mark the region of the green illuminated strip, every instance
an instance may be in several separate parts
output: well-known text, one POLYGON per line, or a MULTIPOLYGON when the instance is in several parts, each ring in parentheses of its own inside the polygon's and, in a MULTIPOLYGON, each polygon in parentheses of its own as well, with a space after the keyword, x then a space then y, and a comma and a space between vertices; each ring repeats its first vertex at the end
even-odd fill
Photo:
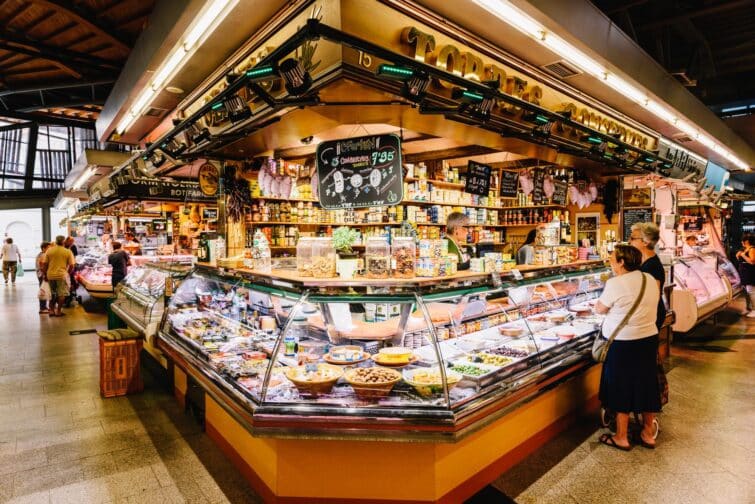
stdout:
POLYGON ((613 158, 613 154, 609 153, 605 153, 604 156, 604 157, 609 159, 612 158, 613 158))
POLYGON ((535 119, 535 122, 537 122, 541 124, 545 124, 549 122, 549 119, 546 117, 541 115, 537 115, 535 119))
POLYGON ((600 138, 590 136, 592 137, 588 137, 587 141, 591 143, 598 144, 604 143, 602 142, 604 141, 600 138))
POLYGON ((644 161, 651 163, 655 161, 655 159, 651 157, 647 157, 643 159, 646 160, 644 161))
POLYGON ((249 70, 245 73, 246 77, 253 78, 259 77, 266 76, 270 75, 271 76, 275 74, 274 68, 271 66, 268 66, 249 70))
POLYGON ((480 94, 468 91, 463 91, 462 94, 462 98, 465 98, 472 101, 479 102, 483 101, 484 97, 480 94))
POLYGON ((378 75, 403 78, 409 78, 414 76, 414 71, 408 68, 384 64, 383 64, 378 67, 377 72, 378 75))
POLYGON ((221 102, 215 103, 217 104, 212 105, 211 109, 213 110, 217 110, 223 107, 223 103, 221 102))

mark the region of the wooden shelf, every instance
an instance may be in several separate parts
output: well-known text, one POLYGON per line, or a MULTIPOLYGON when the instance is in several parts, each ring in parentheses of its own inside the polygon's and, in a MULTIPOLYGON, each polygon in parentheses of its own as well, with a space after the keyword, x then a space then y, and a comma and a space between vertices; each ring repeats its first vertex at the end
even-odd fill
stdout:
POLYGON ((406 182, 416 182, 425 181, 431 183, 440 187, 463 189, 465 188, 465 184, 461 183, 453 183, 440 180, 424 179, 420 179, 412 177, 407 177, 403 180, 406 182))
MULTIPOLYGON (((324 223, 294 222, 260 221, 248 222, 246 224, 265 226, 268 225, 281 225, 304 226, 332 226, 336 227, 340 226, 353 227, 367 227, 390 226, 401 226, 402 222, 362 223, 336 223, 332 222, 324 223)), ((501 228, 514 227, 533 227, 542 224, 547 224, 545 221, 540 223, 526 224, 470 224, 469 227, 501 228)), ((415 222, 415 226, 445 226, 445 223, 419 222, 415 222)))

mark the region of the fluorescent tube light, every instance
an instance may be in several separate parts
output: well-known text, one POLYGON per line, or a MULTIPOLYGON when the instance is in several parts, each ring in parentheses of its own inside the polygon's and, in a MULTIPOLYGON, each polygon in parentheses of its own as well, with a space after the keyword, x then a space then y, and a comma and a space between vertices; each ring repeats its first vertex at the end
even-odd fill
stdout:
POLYGON ((675 124, 677 117, 673 112, 660 104, 652 100, 650 100, 646 103, 645 107, 651 112, 661 119, 671 124, 675 124))
POLYGON ((219 23, 224 18, 223 11, 229 4, 237 2, 228 0, 214 0, 208 5, 206 5, 195 24, 189 31, 184 38, 183 47, 185 51, 189 52, 205 33, 209 34, 214 30, 210 28, 214 22, 219 23))
POLYGON ((644 106, 648 101, 646 94, 641 90, 623 79, 613 74, 607 74, 604 82, 612 88, 622 94, 627 98, 644 106))
POLYGON ((543 26, 528 15, 507 1, 499 0, 475 0, 476 3, 492 14, 498 17, 520 31, 537 39, 541 38, 542 34, 545 30, 543 26))
POLYGON ((577 67, 584 72, 600 79, 605 78, 607 71, 602 65, 556 35, 551 33, 544 34, 542 43, 555 53, 577 67))
POLYGON ((182 60, 186 56, 186 52, 183 47, 180 47, 175 49, 169 58, 163 63, 158 72, 154 74, 151 84, 151 88, 155 91, 158 91, 162 85, 166 82, 173 72, 177 70, 182 60))
POLYGON ((78 190, 84 186, 85 184, 93 174, 97 172, 95 168, 87 168, 78 178, 75 182, 72 187, 73 190, 78 190))

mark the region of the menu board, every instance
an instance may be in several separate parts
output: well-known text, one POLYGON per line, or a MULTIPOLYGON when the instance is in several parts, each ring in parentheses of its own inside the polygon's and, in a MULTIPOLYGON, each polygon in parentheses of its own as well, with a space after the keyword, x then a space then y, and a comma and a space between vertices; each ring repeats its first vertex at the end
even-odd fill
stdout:
POLYGON ((397 135, 387 134, 324 142, 318 145, 316 156, 320 205, 327 209, 358 208, 377 206, 390 206, 399 204, 403 197, 403 183, 400 139, 397 135))
POLYGON ((548 202, 544 192, 544 181, 545 175, 544 171, 538 170, 533 170, 533 189, 532 196, 533 204, 538 205, 547 204, 548 202))
POLYGON ((566 205, 567 196, 568 188, 568 184, 565 182, 557 180, 553 180, 554 187, 554 191, 551 199, 553 204, 560 205, 566 205))
POLYGON ((206 220, 213 220, 218 218, 218 209, 216 208, 203 208, 202 217, 206 220))
POLYGON ((631 234, 631 228, 633 224, 644 222, 652 222, 653 214, 653 208, 631 208, 622 210, 622 218, 623 240, 625 242, 629 242, 629 238, 631 234))
POLYGON ((501 186, 500 191, 500 196, 504 198, 515 198, 518 194, 518 185, 519 173, 515 171, 508 171, 504 170, 501 172, 500 183, 501 186))
POLYGON ((465 192, 482 196, 487 196, 489 192, 492 167, 488 165, 481 164, 473 161, 468 161, 468 168, 465 183, 465 192))

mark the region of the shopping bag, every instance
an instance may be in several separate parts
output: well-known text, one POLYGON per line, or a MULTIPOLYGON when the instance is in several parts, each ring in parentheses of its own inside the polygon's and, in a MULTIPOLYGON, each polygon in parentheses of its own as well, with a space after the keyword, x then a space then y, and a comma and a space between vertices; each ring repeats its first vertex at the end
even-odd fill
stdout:
POLYGON ((24 271, 23 267, 21 263, 18 263, 16 267, 16 277, 23 277, 24 275, 24 271))
POLYGON ((49 283, 47 281, 43 281, 39 288, 38 295, 38 299, 44 301, 49 301, 51 298, 51 291, 49 283))

